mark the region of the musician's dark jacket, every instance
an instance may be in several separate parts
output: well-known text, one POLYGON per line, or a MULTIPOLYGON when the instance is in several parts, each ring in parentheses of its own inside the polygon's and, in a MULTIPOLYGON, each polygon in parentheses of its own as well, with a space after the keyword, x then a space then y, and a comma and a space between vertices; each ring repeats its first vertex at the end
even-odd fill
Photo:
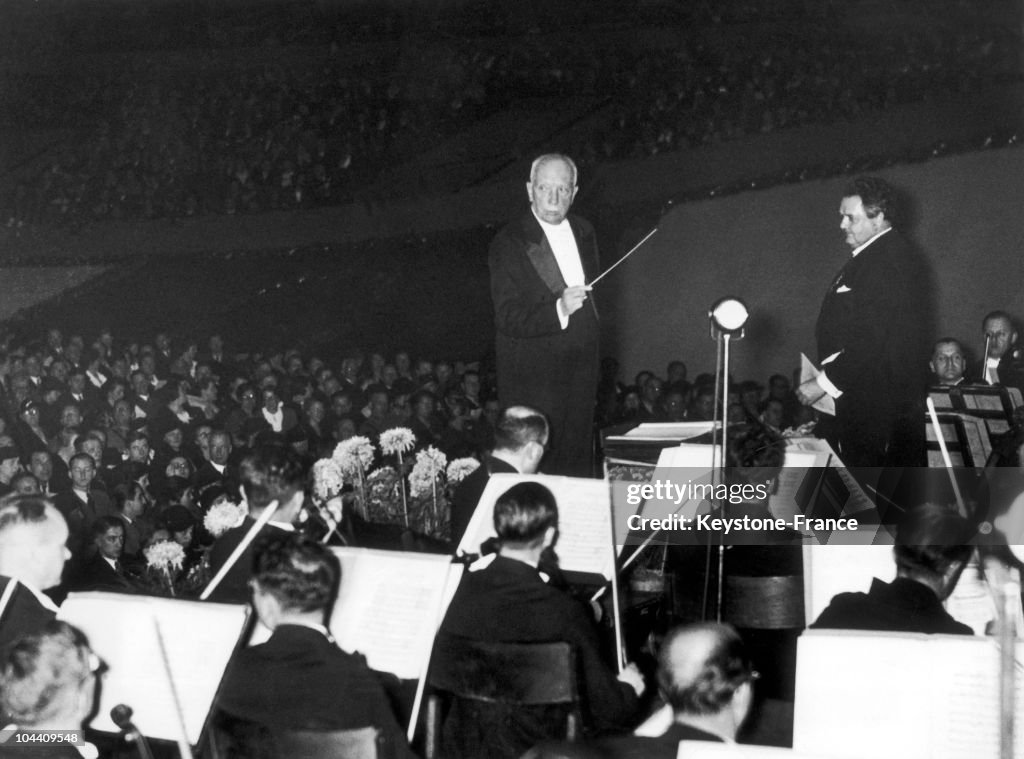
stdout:
MULTIPOLYGON (((25 585, 19 582, 0 617, 0 655, 11 645, 24 636, 41 632, 45 625, 56 618, 56 612, 44 606, 25 585)), ((0 595, 4 592, 11 578, 0 576, 0 595)))
MULTIPOLYGON (((249 597, 248 582, 252 574, 252 566, 256 550, 261 540, 268 536, 284 532, 284 529, 269 522, 261 528, 254 539, 245 549, 210 596, 209 601, 220 603, 248 603, 249 597)), ((218 573, 255 523, 251 517, 247 516, 242 524, 227 531, 216 540, 211 548, 209 555, 211 578, 218 573)))
POLYGON ((945 610, 936 594, 928 587, 911 579, 898 577, 889 584, 874 578, 868 593, 842 593, 835 596, 811 627, 816 628, 973 635, 971 627, 957 621, 945 610))
POLYGON ((216 701, 215 725, 217 730, 228 735, 228 757, 269 756, 264 747, 244 745, 263 730, 265 735, 284 730, 348 730, 371 726, 380 729, 384 749, 380 755, 404 759, 413 757, 380 681, 360 655, 345 652, 319 630, 299 625, 284 624, 277 627, 267 642, 238 652, 231 662, 216 701))
POLYGON ((480 466, 466 477, 459 485, 453 495, 451 513, 451 544, 456 548, 461 540, 476 509, 485 488, 492 474, 505 473, 518 473, 517 469, 503 460, 492 456, 486 456, 480 466))
MULTIPOLYGON (((448 610, 440 634, 492 642, 538 642, 567 641, 576 648, 585 729, 598 731, 629 727, 639 702, 633 687, 618 681, 611 667, 602 659, 597 633, 583 606, 562 592, 546 584, 537 569, 523 562, 499 556, 486 569, 465 574, 448 610)), ((465 703, 461 712, 454 707, 445 725, 444 744, 455 757, 517 755, 530 746, 546 738, 557 737, 557 723, 524 710, 518 725, 487 725, 486 715, 470 714, 471 706, 465 703)))

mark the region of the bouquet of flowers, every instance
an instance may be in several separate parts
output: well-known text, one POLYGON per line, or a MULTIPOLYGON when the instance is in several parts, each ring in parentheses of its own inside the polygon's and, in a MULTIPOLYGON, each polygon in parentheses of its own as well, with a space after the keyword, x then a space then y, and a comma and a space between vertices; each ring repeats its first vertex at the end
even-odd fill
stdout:
POLYGON ((358 504, 362 517, 367 518, 367 502, 365 482, 367 473, 374 460, 374 448, 367 437, 355 436, 338 444, 332 455, 332 459, 338 467, 343 477, 354 481, 359 494, 358 504))
POLYGON ((313 496, 321 502, 325 503, 340 494, 344 484, 344 478, 341 467, 334 458, 325 458, 315 462, 312 469, 313 475, 313 496))
POLYGON ((447 467, 446 472, 446 478, 447 486, 452 489, 480 466, 480 462, 476 459, 472 457, 455 458, 447 467))
POLYGON ((144 553, 147 563, 146 569, 148 574, 156 579, 161 589, 166 591, 171 596, 175 595, 175 582, 184 565, 185 552, 182 546, 176 542, 169 540, 161 540, 144 549, 144 553))
POLYGON ((248 512, 245 506, 228 501, 223 501, 213 505, 205 515, 203 523, 205 528, 214 538, 218 538, 229 530, 242 524, 248 512))
POLYGON ((387 430, 381 433, 379 441, 382 452, 386 455, 394 455, 397 459, 399 476, 398 480, 401 499, 403 520, 406 527, 410 526, 408 503, 403 474, 405 470, 403 459, 403 455, 413 449, 416 441, 415 435, 410 428, 399 427, 387 430))
POLYGON ((450 501, 454 487, 480 465, 476 459, 467 457, 448 462, 445 453, 433 447, 417 452, 414 458, 408 457, 415 445, 415 435, 408 428, 395 428, 383 432, 380 437, 381 454, 397 458, 397 466, 383 466, 371 470, 375 457, 374 447, 366 437, 355 437, 338 444, 330 459, 320 459, 313 467, 313 496, 321 504, 336 503, 345 481, 354 481, 355 487, 351 496, 359 513, 369 521, 399 525, 439 540, 447 540, 450 534, 450 501))

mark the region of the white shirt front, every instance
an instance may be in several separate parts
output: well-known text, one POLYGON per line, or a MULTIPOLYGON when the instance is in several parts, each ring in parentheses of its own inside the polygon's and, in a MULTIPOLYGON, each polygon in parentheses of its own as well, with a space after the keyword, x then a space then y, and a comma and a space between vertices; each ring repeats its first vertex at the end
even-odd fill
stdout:
POLYGON ((991 384, 999 384, 998 368, 1000 363, 1000 358, 990 357, 986 360, 985 375, 985 380, 991 384))
MULTIPOLYGON (((539 223, 552 250, 558 267, 563 279, 568 287, 579 286, 586 284, 582 265, 577 244, 571 226, 566 218, 558 224, 551 224, 538 218, 539 223)), ((569 321, 569 315, 563 313, 560 302, 556 304, 556 309, 562 329, 567 328, 569 321)))
POLYGON ((273 431, 278 433, 282 431, 283 419, 283 410, 280 406, 277 412, 272 414, 265 408, 262 409, 262 413, 267 422, 271 425, 273 431))

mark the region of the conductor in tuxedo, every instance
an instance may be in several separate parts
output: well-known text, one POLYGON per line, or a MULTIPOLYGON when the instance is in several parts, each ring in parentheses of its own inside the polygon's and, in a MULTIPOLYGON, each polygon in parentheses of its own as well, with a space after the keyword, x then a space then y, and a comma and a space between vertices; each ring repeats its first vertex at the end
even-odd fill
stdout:
POLYGON ((893 189, 882 178, 860 177, 845 190, 840 207, 840 227, 853 254, 831 284, 823 302, 815 329, 822 374, 800 385, 797 393, 805 404, 812 404, 826 393, 836 399, 835 441, 844 464, 856 467, 915 466, 924 464, 923 396, 927 380, 922 368, 927 366, 926 309, 922 289, 923 273, 916 268, 909 243, 894 226, 897 220, 893 189))
POLYGON ((568 213, 577 192, 577 168, 568 156, 546 153, 533 162, 527 189, 531 209, 500 231, 491 244, 489 255, 492 300, 495 314, 498 395, 503 406, 524 405, 541 410, 550 422, 549 456, 544 467, 548 473, 591 476, 593 420, 598 374, 598 314, 586 284, 599 274, 596 236, 590 223, 568 213))

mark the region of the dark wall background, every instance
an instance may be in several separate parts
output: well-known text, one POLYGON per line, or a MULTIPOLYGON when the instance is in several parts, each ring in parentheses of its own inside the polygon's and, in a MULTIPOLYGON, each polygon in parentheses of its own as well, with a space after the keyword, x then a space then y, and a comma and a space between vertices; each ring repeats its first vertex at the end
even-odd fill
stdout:
MULTIPOLYGON (((823 293, 850 253, 839 231, 838 205, 846 179, 809 182, 678 206, 661 219, 659 232, 646 247, 609 276, 601 301, 605 318, 605 352, 619 356, 625 378, 646 366, 662 373, 668 360, 681 357, 688 362, 691 375, 713 369, 715 345, 708 337, 707 309, 721 296, 735 295, 745 299, 751 312, 747 337, 733 346, 733 375, 764 380, 773 372, 788 373, 798 366, 800 350, 815 358, 814 326, 823 293)), ((1000 307, 1022 316, 1024 221, 1020 210, 1024 189, 1024 153, 1008 149, 963 155, 879 172, 897 186, 909 203, 911 215, 908 232, 931 269, 933 282, 920 285, 933 288, 937 315, 930 331, 936 337, 950 333, 980 352, 980 321, 987 311, 1000 307)))
MULTIPOLYGON (((302 346, 310 350, 407 349, 433 357, 478 358, 491 349, 493 329, 485 251, 497 228, 488 224, 471 229, 340 247, 318 246, 240 254, 161 254, 112 263, 104 275, 27 311, 17 319, 28 334, 38 336, 49 323, 91 334, 104 325, 121 325, 123 336, 149 340, 160 327, 200 336, 216 330, 249 347, 302 346)), ((733 376, 760 379, 798 367, 800 350, 814 358, 814 324, 824 291, 849 254, 838 228, 838 205, 846 179, 805 182, 677 206, 660 219, 658 234, 597 287, 605 354, 619 357, 625 379, 648 367, 662 373, 669 359, 684 358, 692 375, 713 369, 715 345, 708 337, 707 309, 722 295, 743 297, 752 313, 746 338, 733 346, 733 376)), ((981 316, 995 307, 1023 315, 1021 251, 1024 247, 1024 151, 1009 147, 881 171, 909 201, 909 234, 928 264, 932 279, 919 285, 933 292, 937 315, 930 334, 956 336, 978 352, 981 316)), ((30 297, 73 283, 74 267, 0 269, 7 292, 30 297)), ((607 266, 645 234, 647 218, 602 235, 602 253, 607 266)), ((507 215, 522 202, 510 199, 504 205, 507 215)))

